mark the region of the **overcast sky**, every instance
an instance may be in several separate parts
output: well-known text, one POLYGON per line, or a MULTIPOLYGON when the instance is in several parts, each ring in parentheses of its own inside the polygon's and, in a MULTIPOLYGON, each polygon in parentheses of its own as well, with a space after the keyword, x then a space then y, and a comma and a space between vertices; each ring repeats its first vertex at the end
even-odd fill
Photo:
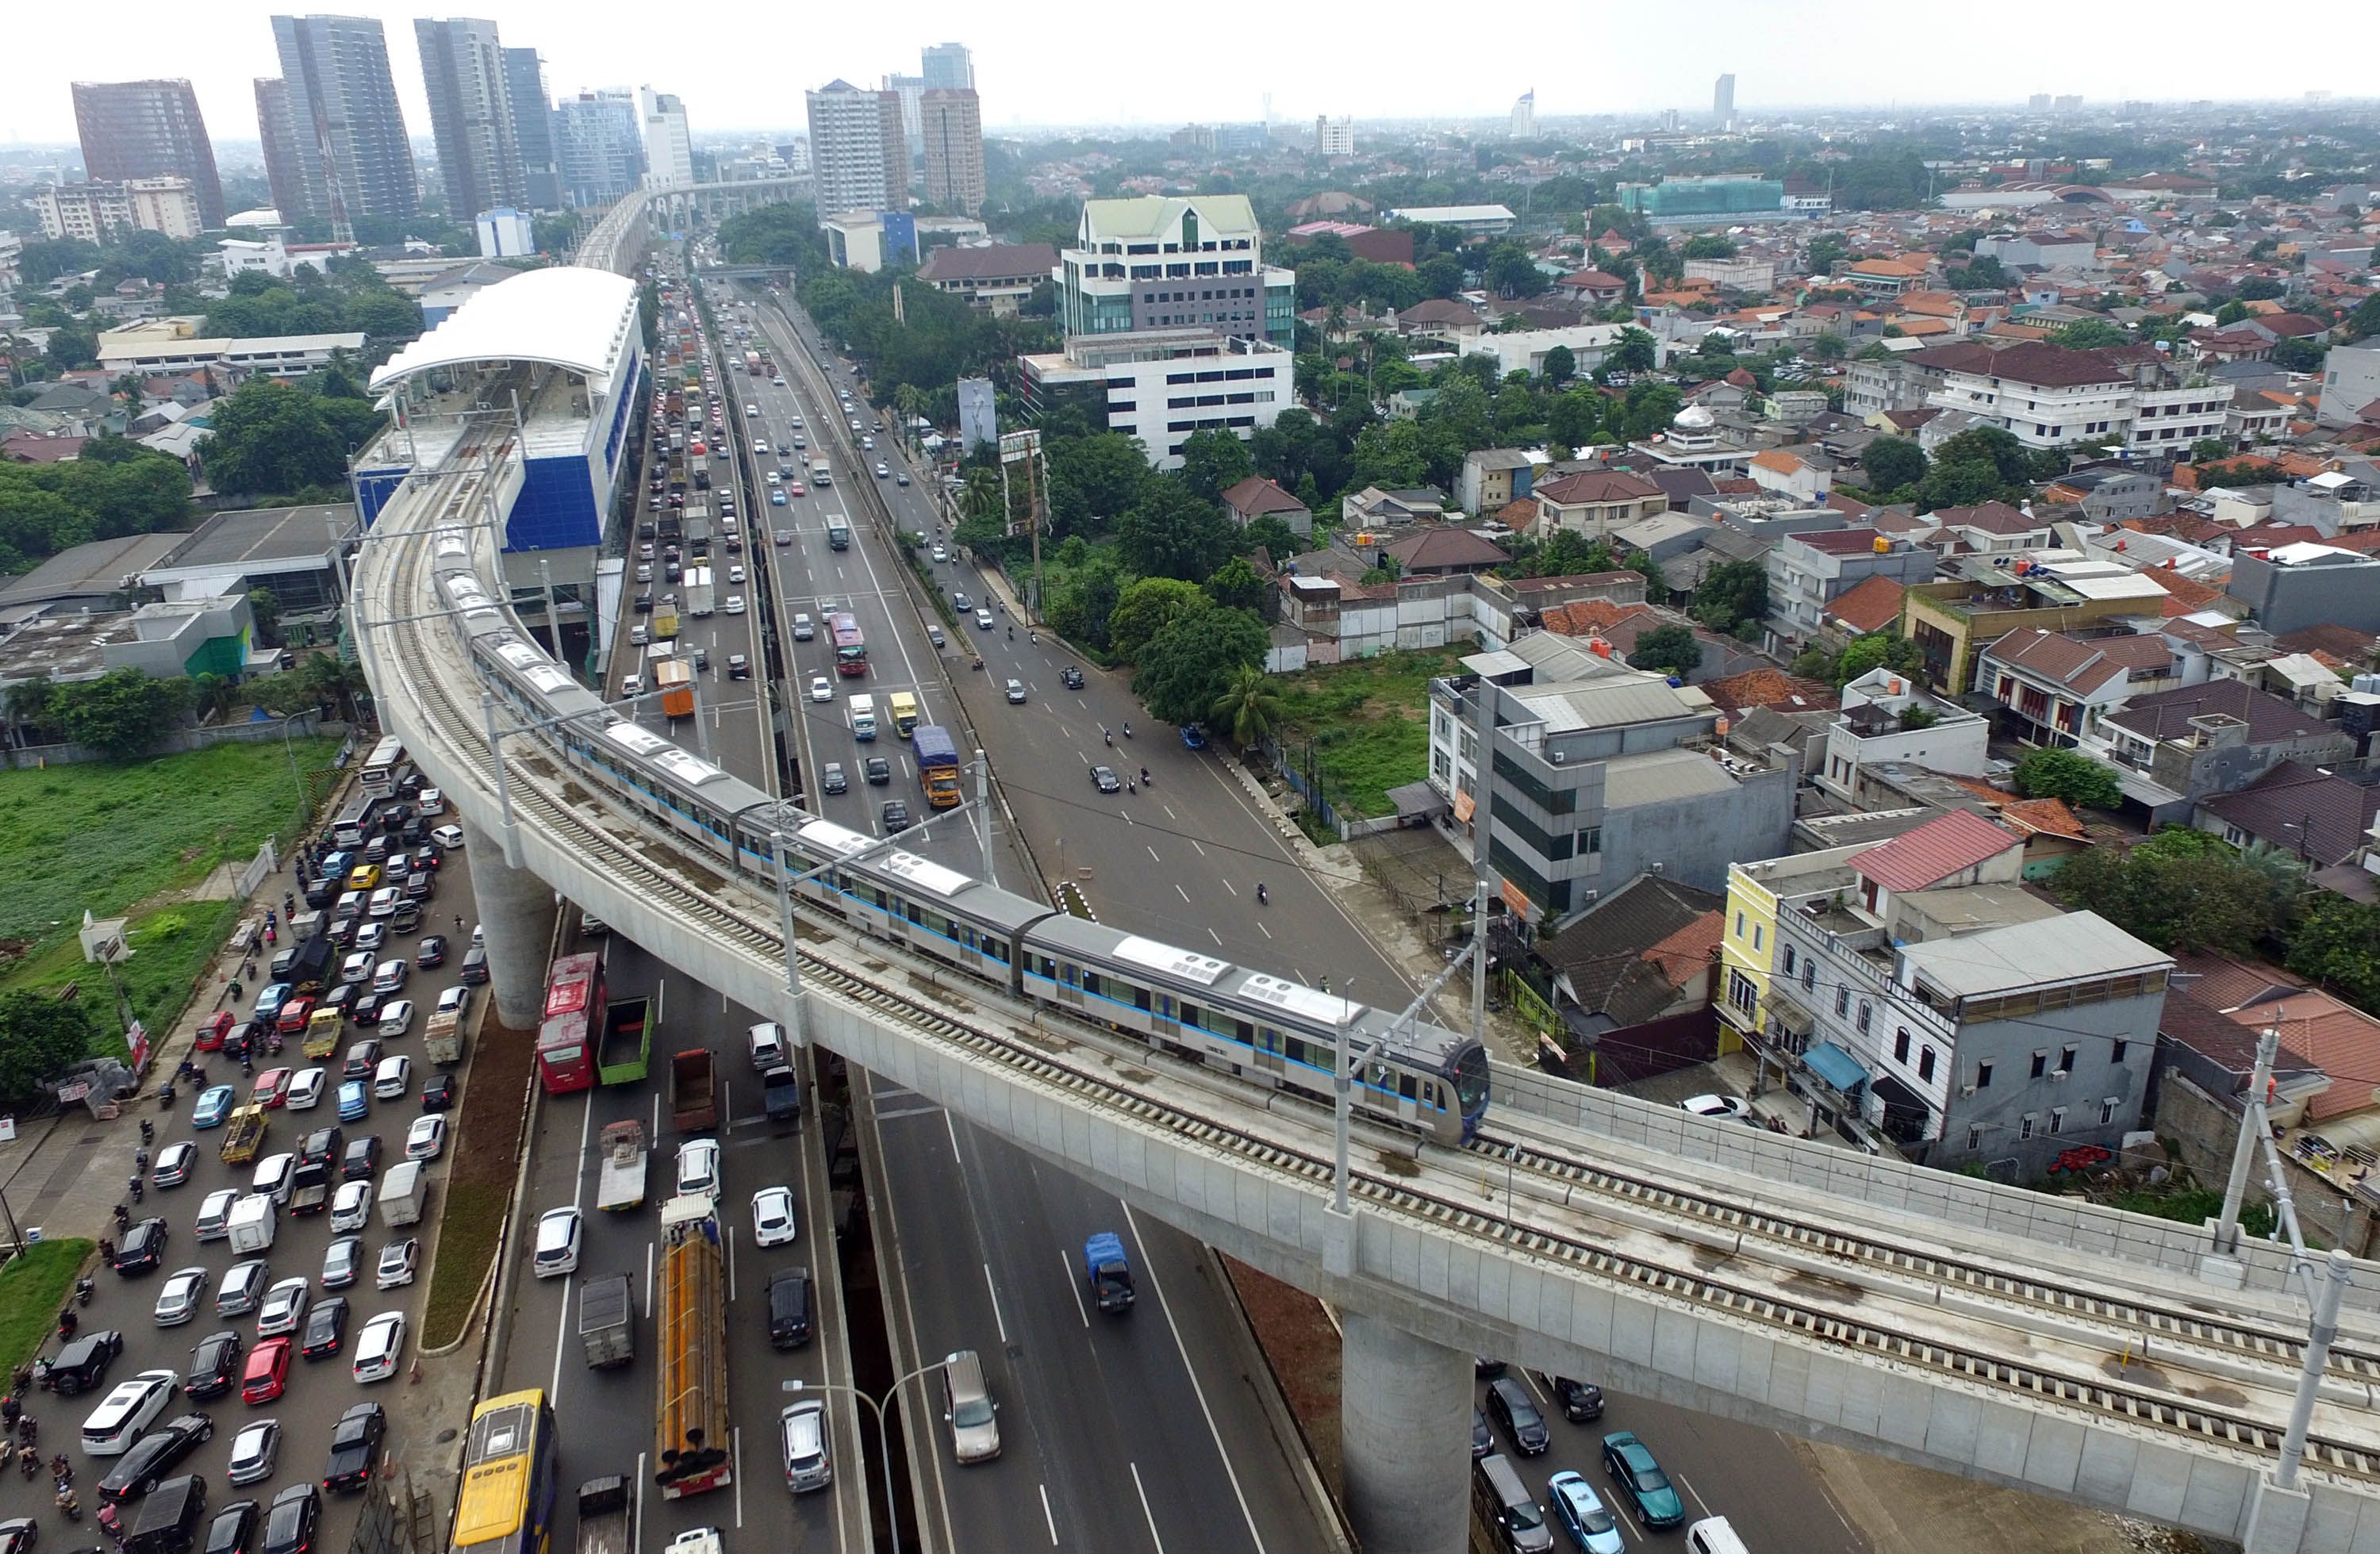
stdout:
MULTIPOLYGON (((1403 0, 1217 7, 1211 27, 1168 7, 988 6, 925 0, 886 6, 759 3, 663 6, 614 0, 491 0, 457 13, 494 18, 507 45, 540 49, 551 91, 648 84, 685 98, 695 133, 803 127, 803 90, 839 77, 871 87, 889 72, 917 74, 921 44, 958 40, 973 49, 987 129, 1014 125, 1219 122, 1258 118, 1269 91, 1275 119, 1501 115, 1533 86, 1540 116, 1709 106, 1714 76, 1733 71, 1740 113, 1807 105, 2020 102, 2032 91, 2082 94, 2088 101, 2300 98, 2309 89, 2369 93, 2380 9, 2359 2, 2280 20, 2256 47, 2206 47, 2209 40, 2259 30, 2234 6, 2183 0, 2155 6, 2087 0, 2046 10, 1931 9, 1880 0, 1702 0, 1689 7, 1584 0, 1495 14, 1403 0)), ((69 80, 187 77, 194 80, 212 137, 226 142, 256 140, 251 79, 278 74, 266 0, 123 0, 95 8, 11 0, 12 89, 0 107, 0 140, 73 140, 69 80)), ((337 10, 382 19, 409 132, 430 131, 411 19, 432 6, 350 0, 337 10)))

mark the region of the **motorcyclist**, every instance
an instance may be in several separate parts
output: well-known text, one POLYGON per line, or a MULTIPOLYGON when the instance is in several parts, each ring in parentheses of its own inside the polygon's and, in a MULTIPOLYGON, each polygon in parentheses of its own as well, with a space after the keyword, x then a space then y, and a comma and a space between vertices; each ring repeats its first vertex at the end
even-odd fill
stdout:
POLYGON ((1266 885, 1260 881, 1256 885, 1256 896, 1261 905, 1269 903, 1269 892, 1266 885))

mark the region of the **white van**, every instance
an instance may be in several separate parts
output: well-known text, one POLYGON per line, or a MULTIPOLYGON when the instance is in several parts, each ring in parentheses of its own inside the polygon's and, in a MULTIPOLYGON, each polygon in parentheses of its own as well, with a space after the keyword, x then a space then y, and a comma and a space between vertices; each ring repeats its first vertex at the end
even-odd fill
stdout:
POLYGON ((787 1062, 785 1034, 783 1026, 774 1022, 762 1022, 750 1026, 747 1033, 747 1050, 751 1066, 757 1072, 763 1072, 787 1062))
POLYGON ((1694 1523, 1686 1531, 1685 1542, 1690 1554, 1749 1554, 1748 1548, 1725 1517, 1711 1517, 1694 1523))
POLYGON ((171 1370, 151 1370, 117 1385, 84 1422, 80 1438, 85 1453, 94 1456, 121 1456, 172 1398, 178 1378, 171 1370))
POLYGON ((877 726, 874 696, 865 693, 852 695, 848 699, 850 720, 854 739, 861 741, 871 741, 877 738, 877 726))

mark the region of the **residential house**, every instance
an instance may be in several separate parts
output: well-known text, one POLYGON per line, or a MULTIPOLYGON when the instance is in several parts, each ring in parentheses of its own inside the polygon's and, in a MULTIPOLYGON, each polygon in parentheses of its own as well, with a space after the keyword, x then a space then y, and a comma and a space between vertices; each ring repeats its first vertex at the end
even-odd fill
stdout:
POLYGON ((1347 524, 1365 528, 1393 527, 1417 522, 1438 520, 1444 516, 1447 499, 1445 493, 1433 487, 1394 491, 1369 487, 1342 500, 1342 517, 1347 524))
POLYGON ((2113 1147, 2140 1124, 2171 958, 2091 913, 2069 913, 2019 887, 2023 844, 2015 834, 1968 810, 1952 810, 1893 839, 1731 867, 1720 1011, 1755 1053, 1764 1086, 1774 1073, 1810 1107, 1810 1124, 1942 1168, 1973 1165, 2017 1181, 2038 1177, 2063 1149, 2086 1143, 2113 1147))
POLYGON ((2316 419, 2325 428, 2345 428, 2364 419, 2365 408, 2380 401, 2380 340, 2353 346, 2333 346, 2323 360, 2323 377, 2316 419))
POLYGON ((1458 480, 1456 496, 1462 510, 1477 516, 1499 512, 1509 503, 1530 496, 1534 467, 1531 454, 1520 449, 1499 448, 1472 451, 1466 455, 1458 480))
POLYGON ((1937 562, 1932 551, 1885 535, 1867 526, 1783 534, 1765 559, 1769 583, 1769 611, 1765 625, 1769 651, 1786 657, 1821 636, 1827 629, 1826 610, 1834 601, 1872 577, 1884 577, 1900 587, 1933 580, 1937 562))
POLYGON ((1395 564, 1393 570, 1400 578, 1459 576, 1484 573, 1511 560, 1510 553, 1472 530, 1455 525, 1433 524, 1418 528, 1373 551, 1376 562, 1384 556, 1395 564))
POLYGON ((2289 485, 2277 485, 2273 491, 2273 516, 2277 522, 2311 527, 2330 540, 2351 535, 2365 535, 2380 526, 2380 467, 2368 459, 2323 471, 2289 485))
POLYGON ((1566 274, 1554 282, 1553 290, 1555 295, 1602 308, 1613 306, 1624 298, 1627 282, 1595 268, 1566 274))
POLYGON ((1719 713, 1706 694, 1652 673, 1620 668, 1609 658, 1563 641, 1540 669, 1512 652, 1465 659, 1466 674, 1432 681, 1428 781, 1448 801, 1474 847, 1483 845, 1509 908, 1533 924, 1556 923, 1641 874, 1656 873, 1709 891, 1723 883, 1730 858, 1780 851, 1791 820, 1793 771, 1725 751, 1715 738, 1719 713), (1478 748, 1482 710, 1492 714, 1493 760, 1483 762, 1478 748), (1484 829, 1477 809, 1483 776, 1494 784, 1484 829))
POLYGON ((1618 469, 1592 469, 1537 483, 1534 492, 1539 513, 1537 531, 1542 539, 1565 530, 1591 540, 1607 539, 1616 530, 1669 510, 1669 497, 1659 485, 1642 476, 1618 469))
POLYGON ((1840 711, 1829 728, 1823 767, 1812 775, 1820 787, 1848 796, 1865 771, 1880 765, 1913 765, 1942 773, 1980 777, 1985 768, 1990 730, 1988 721, 1967 709, 1927 693, 1910 676, 1881 667, 1848 682, 1840 691, 1840 711))
POLYGON ((2265 1028, 2276 1029, 2283 1053, 2294 1054, 2330 1081, 2328 1087, 2307 1095, 2301 1121, 2307 1126, 2332 1124, 2352 1113, 2366 1111, 2380 1099, 2380 1021, 2322 989, 2282 984, 2269 984, 2241 1002, 2224 1009, 2225 1016, 2240 1026, 2252 1042, 2265 1028))
POLYGON ((2095 725, 2078 739, 2081 751, 2113 766, 2128 800, 2143 806, 2153 822, 2186 823, 2203 801, 2243 787, 2270 768, 2291 760, 2332 765, 2350 761, 2357 755, 2357 740, 2343 729, 2303 713, 2289 702, 2232 677, 2213 679, 2137 698, 2100 714, 2095 725))
POLYGON ((1907 586, 1897 578, 1874 572, 1827 602, 1820 612, 1819 623, 1808 643, 1839 652, 1852 639, 1899 625, 1907 586))
POLYGON ((1261 476, 1248 476, 1221 493, 1221 500, 1236 523, 1244 528, 1261 516, 1281 518, 1300 540, 1311 535, 1312 515, 1302 502, 1271 480, 1261 476))
POLYGON ((1947 552, 1960 551, 1977 554, 2048 549, 2053 540, 2052 520, 2027 508, 2019 509, 1995 499, 1973 506, 1939 508, 1929 516, 1938 524, 1936 544, 1947 552))
MULTIPOLYGON (((1600 1071, 1599 1038, 1614 1032, 1710 1007, 1725 896, 1658 875, 1640 875, 1573 917, 1557 931, 1534 941, 1529 952, 1550 979, 1572 1053, 1589 1052, 1600 1071)), ((1625 1053, 1618 1059, 1627 1073, 1625 1053)))
POLYGON ((2068 549, 1950 557, 1937 581, 1909 586, 1904 601, 1903 631, 1925 653, 1925 676, 1937 690, 1956 698, 1974 685, 1976 658, 1983 648, 2010 632, 2031 625, 2044 630, 2082 632, 2160 607, 2165 592, 2156 583, 2118 565, 2068 549))
POLYGON ((1832 461, 1809 445, 1767 449, 1752 456, 1747 473, 1763 490, 1792 497, 1808 504, 1823 504, 1828 498, 1833 476, 1832 461))
POLYGON ((2100 465, 2074 470, 2046 486, 2040 493, 2044 502, 2079 505, 2091 522, 2111 524, 2156 514, 2166 509, 2164 482, 2156 477, 2133 468, 2100 465))
POLYGON ((1873 258, 1857 261, 1847 266, 1840 276, 1866 296, 1890 297, 1925 285, 1932 262, 1929 255, 1914 254, 1893 258, 1873 258))
POLYGON ((2380 631, 2380 557, 2313 542, 2296 542, 2263 552, 2235 552, 2233 569, 2225 589, 2247 605, 2264 628, 2278 636, 2315 625, 2337 625, 2365 632, 2380 631))
POLYGON ((2360 859, 2371 843, 2371 830, 2380 816, 2380 770, 2362 761, 2320 766, 2295 759, 2271 767, 2240 789, 2209 796, 2198 803, 2191 823, 2239 847, 2259 842, 2275 850, 2294 855, 2316 870, 2360 859))
POLYGON ((2004 709, 2004 721, 2024 744, 2047 747, 2072 747, 2095 730, 2100 716, 2132 698, 2177 686, 2181 670, 2174 649, 2162 636, 2120 634, 2083 638, 2027 626, 2012 631, 1983 650, 1978 662, 1977 688, 2004 709))
POLYGON ((1039 284, 1051 281, 1060 261, 1054 246, 1045 243, 938 247, 929 250, 917 273, 917 279, 941 291, 965 298, 971 307, 1000 316, 1014 316, 1039 284))
POLYGON ((1393 313, 1394 327, 1399 336, 1441 340, 1461 349, 1477 340, 1485 331, 1485 321, 1469 304, 1456 300, 1433 298, 1393 313))

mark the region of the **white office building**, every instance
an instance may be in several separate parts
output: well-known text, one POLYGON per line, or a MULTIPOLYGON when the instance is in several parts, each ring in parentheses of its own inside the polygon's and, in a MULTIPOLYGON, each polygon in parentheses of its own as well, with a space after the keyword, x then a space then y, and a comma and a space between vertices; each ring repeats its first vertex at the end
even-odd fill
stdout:
POLYGON ((674 93, 658 92, 647 86, 638 91, 648 168, 644 181, 649 188, 688 187, 695 182, 688 116, 682 100, 674 93))

